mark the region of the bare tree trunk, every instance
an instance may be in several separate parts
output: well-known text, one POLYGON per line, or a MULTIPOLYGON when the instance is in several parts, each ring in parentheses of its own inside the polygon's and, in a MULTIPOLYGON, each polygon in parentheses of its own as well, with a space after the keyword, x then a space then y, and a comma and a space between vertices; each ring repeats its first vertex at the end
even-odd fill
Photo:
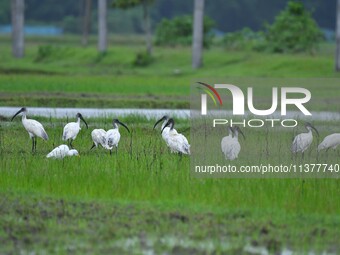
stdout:
POLYGON ((82 44, 83 46, 87 46, 88 44, 88 37, 90 32, 91 24, 91 10, 92 0, 85 0, 85 7, 83 19, 83 29, 82 44))
POLYGON ((336 67, 335 67, 338 72, 340 71, 340 0, 337 0, 337 4, 336 25, 336 67))
POLYGON ((152 44, 151 29, 150 18, 149 9, 148 0, 144 0, 142 1, 144 16, 143 14, 144 19, 144 23, 145 37, 146 42, 147 54, 150 55, 152 54, 152 44))
POLYGON ((24 55, 24 10, 25 6, 24 4, 24 0, 11 0, 11 8, 12 30, 12 53, 14 57, 18 58, 22 58, 24 55))
POLYGON ((98 0, 98 38, 98 48, 99 52, 106 52, 107 48, 107 0, 98 0))
POLYGON ((193 28, 193 32, 192 53, 192 66, 195 70, 196 69, 202 66, 202 59, 203 37, 203 30, 204 8, 204 0, 194 0, 194 13, 193 28))

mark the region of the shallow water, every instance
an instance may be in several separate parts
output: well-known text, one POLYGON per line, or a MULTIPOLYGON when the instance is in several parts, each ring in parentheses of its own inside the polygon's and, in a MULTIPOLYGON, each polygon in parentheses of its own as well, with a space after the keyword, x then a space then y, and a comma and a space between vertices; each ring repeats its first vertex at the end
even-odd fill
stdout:
MULTIPOLYGON (((173 116, 179 118, 188 118, 190 115, 190 109, 131 109, 87 108, 59 108, 37 107, 28 107, 28 115, 33 116, 37 116, 59 118, 74 117, 79 111, 83 116, 90 117, 123 117, 129 115, 135 115, 144 116, 148 118, 159 118, 165 115, 173 116)), ((301 113, 296 111, 291 111, 286 113, 288 114, 283 118, 297 118, 314 120, 335 121, 340 121, 340 113, 334 112, 312 112, 312 116, 304 118, 305 116, 301 115, 301 113)), ((4 116, 9 117, 13 116, 21 107, 0 107, 0 115, 4 116)), ((283 117, 278 114, 274 114, 269 117, 272 118, 278 118, 283 117)), ((231 111, 227 111, 223 113, 226 115, 232 116, 231 111)), ((248 112, 247 116, 252 116, 248 112)))

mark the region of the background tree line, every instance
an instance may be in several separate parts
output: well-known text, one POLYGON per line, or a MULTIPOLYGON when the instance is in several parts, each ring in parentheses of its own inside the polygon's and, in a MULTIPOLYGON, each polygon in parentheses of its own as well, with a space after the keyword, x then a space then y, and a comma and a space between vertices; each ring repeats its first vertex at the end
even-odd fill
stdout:
MULTIPOLYGON (((205 2, 205 15, 213 19, 215 23, 215 28, 224 32, 233 32, 248 27, 256 31, 263 28, 264 23, 272 23, 275 17, 286 5, 289 0, 214 0, 205 2)), ((85 6, 84 1, 80 1, 44 0, 43 2, 39 0, 25 0, 25 20, 26 24, 50 24, 60 26, 68 33, 82 33, 82 18, 85 6)), ((126 10, 119 8, 109 8, 107 12, 114 12, 114 15, 108 15, 108 28, 109 32, 120 33, 143 33, 144 29, 142 21, 143 15, 140 10, 142 6, 138 5, 126 10)), ((157 24, 164 18, 172 18, 176 16, 183 15, 192 14, 193 5, 193 1, 173 0, 155 0, 150 6, 150 17, 152 30, 154 30, 157 24)), ((334 8, 336 5, 336 0, 301 0, 307 9, 312 12, 313 17, 321 28, 327 28, 334 31, 336 20, 334 8)), ((0 24, 9 24, 11 20, 10 17, 10 0, 0 1, 0 24)), ((97 34, 97 4, 92 2, 91 22, 90 33, 97 34)))

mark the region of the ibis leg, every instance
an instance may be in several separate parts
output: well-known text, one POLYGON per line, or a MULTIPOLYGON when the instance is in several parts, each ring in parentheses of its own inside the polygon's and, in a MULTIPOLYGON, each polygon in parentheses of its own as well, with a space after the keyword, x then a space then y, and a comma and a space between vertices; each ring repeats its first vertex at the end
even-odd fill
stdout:
POLYGON ((90 149, 91 150, 96 146, 94 142, 92 146, 90 149))
POLYGON ((110 151, 110 155, 112 156, 112 148, 110 151))
POLYGON ((34 149, 36 152, 37 139, 36 137, 34 140, 34 149))
POLYGON ((118 146, 116 146, 116 156, 118 152, 118 146))
POLYGON ((34 137, 32 137, 32 154, 34 151, 34 137))
POLYGON ((73 144, 72 146, 73 139, 70 139, 70 146, 73 150, 73 144))

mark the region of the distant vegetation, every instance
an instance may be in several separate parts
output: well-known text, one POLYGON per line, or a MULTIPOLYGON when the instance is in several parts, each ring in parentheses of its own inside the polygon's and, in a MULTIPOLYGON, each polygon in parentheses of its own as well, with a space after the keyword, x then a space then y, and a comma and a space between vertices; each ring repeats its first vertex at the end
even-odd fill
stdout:
MULTIPOLYGON (((155 36, 156 45, 176 46, 177 45, 185 45, 187 46, 192 44, 192 39, 193 17, 190 15, 186 15, 184 16, 179 16, 174 18, 170 20, 164 19, 158 24, 156 29, 155 36)), ((203 29, 204 32, 203 45, 207 49, 212 43, 213 35, 211 32, 211 30, 215 24, 213 20, 207 16, 204 18, 203 29)))
POLYGON ((256 32, 248 28, 243 29, 235 32, 226 34, 224 37, 224 44, 226 48, 234 50, 249 50, 264 51, 278 53, 314 52, 318 48, 319 44, 323 39, 321 31, 314 19, 312 18, 311 13, 307 11, 302 3, 293 1, 289 1, 285 9, 275 18, 274 24, 267 24, 264 30, 256 32))
MULTIPOLYGON (((251 29, 257 31, 263 28, 264 22, 272 23, 275 17, 285 6, 288 0, 239 0, 235 1, 215 0, 206 2, 205 14, 215 21, 217 29, 224 32, 232 32, 240 30, 247 26, 251 29)), ((42 24, 57 25, 63 28, 66 33, 81 33, 81 22, 83 7, 81 1, 51 0, 44 0, 44 4, 39 0, 25 0, 26 4, 25 17, 28 24, 42 24)), ((126 11, 118 9, 111 9, 108 19, 109 25, 109 31, 112 33, 143 33, 141 8, 137 7, 126 11)), ((171 19, 177 16, 191 14, 193 6, 193 1, 173 0, 155 0, 151 8, 151 15, 153 22, 153 29, 164 18, 171 19)), ((335 26, 335 12, 336 0, 301 0, 309 11, 313 11, 312 15, 316 20, 320 27, 334 30, 335 26)), ((0 24, 10 24, 10 1, 0 1, 0 24)), ((96 28, 97 16, 96 11, 97 5, 93 0, 92 9, 91 33, 96 33, 96 28)))

